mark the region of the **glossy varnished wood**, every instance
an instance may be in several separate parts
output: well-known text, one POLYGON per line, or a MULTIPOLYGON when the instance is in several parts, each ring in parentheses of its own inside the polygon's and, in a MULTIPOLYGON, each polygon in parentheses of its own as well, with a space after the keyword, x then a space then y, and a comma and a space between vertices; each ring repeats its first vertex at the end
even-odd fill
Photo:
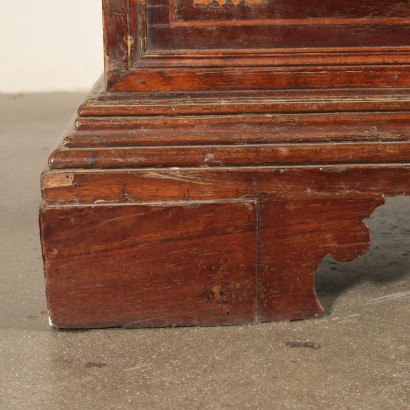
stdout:
POLYGON ((326 3, 326 7, 316 1, 278 3, 267 1, 252 4, 241 2, 237 5, 225 4, 196 5, 193 0, 104 0, 106 55, 106 75, 108 87, 121 91, 155 91, 267 89, 271 88, 344 87, 350 84, 363 87, 396 85, 402 87, 408 73, 400 71, 400 67, 389 68, 385 64, 409 64, 408 45, 408 2, 404 0, 348 2, 332 1, 326 3), (335 68, 331 66, 355 64, 349 69, 335 68), (360 65, 373 65, 367 72, 361 71, 360 65), (308 71, 303 66, 307 64, 311 66, 308 71), (356 72, 355 76, 349 76, 348 72, 356 72), (243 70, 234 67, 248 67, 243 70))
POLYGON ((103 0, 104 22, 105 73, 78 110, 52 154, 41 181, 42 197, 40 220, 48 306, 55 328, 136 327, 254 323, 263 321, 304 319, 324 313, 315 292, 314 272, 327 253, 338 260, 351 261, 365 252, 370 244, 370 231, 363 221, 390 195, 410 195, 410 83, 409 2, 405 0, 321 1, 317 0, 276 2, 261 0, 103 0))
POLYGON ((251 202, 210 203, 114 206, 108 207, 61 207, 44 209, 41 214, 43 249, 45 265, 47 296, 53 325, 60 328, 108 327, 113 326, 136 327, 254 323, 256 319, 257 230, 255 205, 251 202))
POLYGON ((50 159, 49 165, 51 169, 71 168, 96 168, 100 169, 117 168, 172 167, 209 167, 217 166, 294 165, 303 162, 307 164, 392 163, 401 163, 410 162, 410 142, 404 142, 373 143, 305 144, 281 145, 233 146, 182 147, 176 148, 161 147, 150 148, 146 147, 122 149, 118 148, 98 149, 62 149, 54 152, 50 159))
POLYGON ((347 261, 353 260, 368 250, 370 242, 370 233, 368 227, 361 221, 372 213, 376 207, 384 203, 384 198, 378 195, 353 199, 337 196, 325 198, 316 195, 308 196, 302 199, 282 201, 263 197, 259 205, 259 254, 258 277, 259 288, 258 299, 258 320, 262 321, 303 319, 307 317, 319 315, 324 312, 316 295, 314 283, 314 273, 325 255, 330 253, 336 260, 347 261))
POLYGON ((410 195, 410 164, 398 165, 327 166, 321 167, 245 167, 201 169, 196 168, 184 169, 142 169, 101 171, 73 170, 56 170, 45 172, 42 178, 42 195, 47 204, 88 204, 153 202, 164 201, 180 201, 245 198, 256 198, 260 195, 269 193, 280 199, 291 200, 315 197, 354 197, 358 195, 373 196, 381 193, 388 196, 410 195))
POLYGON ((136 69, 131 71, 117 82, 113 88, 115 92, 127 91, 146 92, 147 90, 159 92, 184 91, 240 90, 289 89, 317 88, 374 87, 406 87, 410 82, 410 75, 407 66, 396 65, 348 66, 291 67, 287 68, 265 67, 248 69, 240 68, 220 68, 182 69, 178 68, 158 69, 136 69))

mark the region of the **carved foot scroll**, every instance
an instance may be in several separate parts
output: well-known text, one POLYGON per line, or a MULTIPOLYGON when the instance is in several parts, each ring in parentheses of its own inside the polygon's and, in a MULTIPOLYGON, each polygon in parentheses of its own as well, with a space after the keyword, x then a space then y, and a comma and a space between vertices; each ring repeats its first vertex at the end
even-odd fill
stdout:
POLYGON ((375 208, 384 203, 384 199, 380 194, 371 197, 350 199, 328 198, 317 198, 305 200, 282 201, 268 200, 260 202, 259 213, 259 269, 258 288, 259 302, 258 311, 260 321, 302 319, 322 314, 324 310, 320 304, 316 294, 314 283, 314 273, 325 255, 330 253, 336 260, 347 261, 355 259, 367 251, 370 244, 370 232, 363 220, 371 214, 375 208))

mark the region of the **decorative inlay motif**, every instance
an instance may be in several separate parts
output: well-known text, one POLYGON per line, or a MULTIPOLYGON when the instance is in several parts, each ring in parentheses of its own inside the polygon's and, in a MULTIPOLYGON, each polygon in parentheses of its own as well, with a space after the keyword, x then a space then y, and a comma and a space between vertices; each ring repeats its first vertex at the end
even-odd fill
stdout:
POLYGON ((215 6, 232 5, 230 4, 237 6, 241 4, 246 5, 255 5, 263 3, 266 0, 194 0, 194 5, 197 6, 204 6, 217 5, 215 6))

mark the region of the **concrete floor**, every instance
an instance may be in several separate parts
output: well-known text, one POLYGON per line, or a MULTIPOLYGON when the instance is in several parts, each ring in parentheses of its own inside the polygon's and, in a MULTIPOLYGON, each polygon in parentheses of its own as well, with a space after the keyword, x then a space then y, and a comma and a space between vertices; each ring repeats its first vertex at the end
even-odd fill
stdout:
POLYGON ((378 209, 370 220, 374 241, 371 251, 353 263, 337 263, 328 258, 323 262, 317 275, 319 296, 328 313, 324 317, 313 320, 239 327, 166 329, 150 330, 55 331, 48 326, 43 283, 37 217, 39 199, 39 175, 54 144, 82 97, 79 93, 23 96, 0 96, 0 276, 0 409, 275 409, 410 409, 410 198, 389 199, 386 205, 378 209))

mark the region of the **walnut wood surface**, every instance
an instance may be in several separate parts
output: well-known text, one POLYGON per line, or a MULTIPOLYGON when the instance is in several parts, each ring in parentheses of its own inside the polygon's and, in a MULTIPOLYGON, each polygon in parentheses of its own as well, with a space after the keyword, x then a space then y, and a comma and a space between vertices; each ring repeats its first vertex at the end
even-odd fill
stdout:
POLYGON ((119 117, 136 116, 149 117, 154 120, 157 115, 179 116, 194 115, 200 116, 222 114, 227 115, 239 112, 256 114, 319 113, 325 114, 342 112, 351 114, 359 111, 363 113, 392 112, 398 112, 410 102, 409 88, 390 88, 382 89, 372 88, 356 90, 351 88, 334 90, 330 89, 288 90, 237 91, 230 93, 214 91, 210 92, 180 93, 120 93, 106 92, 101 81, 96 84, 95 90, 80 107, 78 113, 80 117, 119 117))
POLYGON ((211 204, 183 204, 148 206, 140 205, 86 208, 82 207, 51 208, 43 211, 41 215, 46 277, 48 304, 52 306, 51 319, 54 325, 61 328, 80 327, 106 327, 113 326, 136 327, 254 323, 256 315, 257 226, 254 204, 249 201, 211 204))
POLYGON ((71 168, 128 168, 159 167, 203 167, 220 166, 291 165, 303 163, 310 164, 386 163, 410 162, 410 142, 402 142, 374 143, 304 144, 283 145, 231 146, 218 147, 212 146, 205 147, 151 148, 146 147, 122 149, 118 148, 96 149, 63 149, 55 151, 51 157, 49 164, 52 169, 71 168))
POLYGON ((355 259, 368 249, 370 242, 369 228, 361 221, 372 213, 376 207, 385 202, 382 196, 376 196, 363 199, 330 198, 326 199, 317 198, 285 201, 268 200, 265 196, 259 205, 259 264, 258 277, 259 289, 258 320, 262 321, 300 319, 321 314, 323 310, 316 296, 314 284, 314 273, 325 255, 329 253, 337 260, 346 261, 355 259))
POLYGON ((407 0, 372 1, 328 1, 325 7, 317 0, 283 2, 279 3, 268 1, 252 4, 241 2, 236 5, 212 3, 208 6, 196 5, 192 0, 103 0, 105 37, 106 82, 109 88, 119 91, 146 91, 224 90, 345 87, 349 84, 359 87, 372 87, 405 86, 408 82, 408 71, 388 65, 409 64, 408 41, 410 26, 408 19, 409 7, 407 0), (363 66, 371 66, 366 70, 363 66))
POLYGON ((210 68, 192 69, 188 68, 142 69, 135 69, 117 82, 113 88, 115 92, 128 91, 144 92, 149 91, 159 92, 184 91, 238 90, 293 89, 313 88, 379 87, 383 88, 392 87, 407 87, 410 82, 410 75, 407 66, 392 65, 351 66, 341 66, 294 67, 280 68, 275 67, 241 68, 210 68))
POLYGON ((104 61, 105 65, 104 75, 107 86, 114 85, 120 78, 128 73, 129 50, 128 45, 128 28, 127 1, 121 0, 102 0, 103 10, 104 43, 105 57, 104 61))
POLYGON ((410 85, 409 2, 405 0, 322 1, 316 0, 276 2, 267 1, 157 0, 103 0, 104 20, 105 74, 79 109, 50 158, 41 182, 43 200, 40 221, 48 304, 53 325, 62 328, 105 327, 117 326, 132 327, 253 323, 270 320, 291 320, 317 316, 324 313, 315 293, 314 272, 326 253, 339 260, 352 260, 367 250, 371 235, 364 221, 387 195, 410 195, 410 85))
POLYGON ((105 91, 102 84, 98 84, 95 91, 81 106, 72 129, 68 130, 60 147, 51 154, 49 165, 51 169, 88 168, 199 167, 238 166, 259 166, 311 164, 407 163, 410 157, 409 146, 410 133, 408 125, 410 117, 410 101, 408 88, 390 88, 385 92, 379 89, 355 90, 350 88, 345 90, 265 92, 261 93, 252 92, 165 94, 110 93, 105 91))
POLYGON ((361 195, 367 196, 381 193, 385 195, 410 195, 410 164, 400 165, 381 165, 306 167, 253 167, 233 168, 148 169, 89 171, 84 170, 50 171, 44 173, 42 179, 42 195, 47 204, 85 204, 128 203, 170 201, 188 201, 245 198, 256 198, 261 194, 270 194, 282 200, 309 199, 316 196, 329 197, 354 198, 361 195))
POLYGON ((42 184, 45 203, 41 214, 42 236, 48 299, 54 325, 58 327, 161 326, 248 323, 271 320, 292 320, 316 316, 324 313, 314 289, 314 271, 327 253, 340 260, 352 260, 367 250, 371 235, 363 221, 383 200, 381 193, 392 195, 410 195, 410 165, 368 166, 268 168, 167 169, 99 171, 50 171, 44 174, 42 184), (220 302, 225 309, 238 313, 226 318, 220 310, 202 309, 203 294, 185 278, 200 271, 206 283, 199 281, 199 286, 221 292, 220 299, 226 300, 239 283, 249 286, 247 295, 253 295, 254 305, 238 296, 238 306, 220 302), (210 263, 201 271, 197 258, 205 258, 218 266, 228 253, 233 260, 226 264, 225 274, 215 279, 210 263), (163 281, 162 271, 168 279, 179 278, 180 285, 163 281), (151 298, 160 301, 165 296, 168 302, 155 307, 151 298), (236 276, 247 266, 248 278, 236 276), (134 276, 140 269, 145 273, 141 276, 134 276), (225 251, 231 244, 235 250, 225 251))
POLYGON ((320 315, 323 311, 314 291, 314 272, 324 255, 330 253, 338 260, 352 260, 368 249, 370 238, 368 228, 362 222, 384 199, 379 196, 351 199, 317 199, 280 202, 261 195, 254 201, 203 203, 173 203, 86 207, 71 206, 44 208, 41 214, 41 221, 47 295, 53 326, 64 328, 109 327, 113 326, 136 327, 253 323, 269 320, 291 320, 320 315))

